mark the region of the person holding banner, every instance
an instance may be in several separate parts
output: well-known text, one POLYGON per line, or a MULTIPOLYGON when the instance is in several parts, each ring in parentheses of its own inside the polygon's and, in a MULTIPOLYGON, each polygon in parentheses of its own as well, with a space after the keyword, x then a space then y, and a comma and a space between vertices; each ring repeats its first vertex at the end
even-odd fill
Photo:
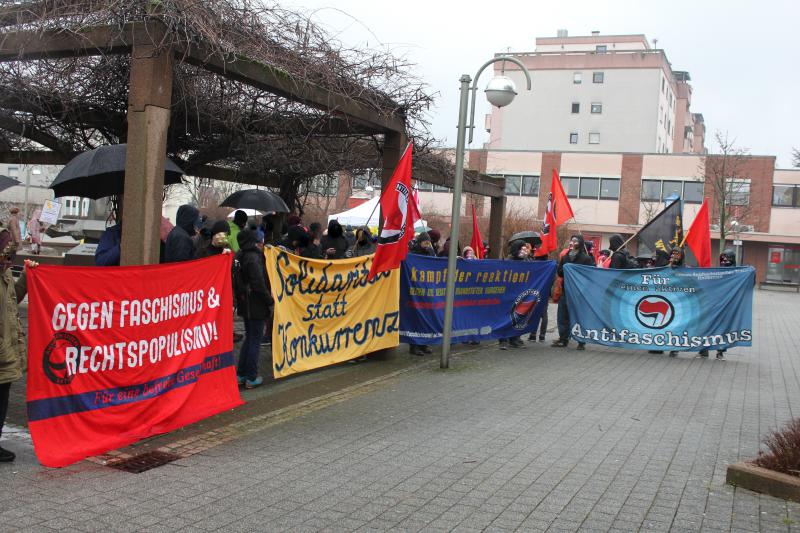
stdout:
MULTIPOLYGON (((509 254, 507 260, 526 261, 529 259, 528 254, 527 242, 520 240, 514 240, 509 245, 509 254)), ((525 347, 524 340, 523 342, 520 335, 508 338, 501 338, 499 341, 500 350, 507 350, 509 346, 513 348, 521 348, 525 347)))
POLYGON ((236 255, 240 280, 236 287, 237 314, 244 319, 245 335, 240 351, 237 369, 237 382, 248 390, 263 385, 263 378, 258 375, 258 370, 261 343, 272 300, 269 289, 263 251, 259 249, 257 235, 254 230, 246 229, 238 232, 237 239, 240 250, 236 255))
MULTIPOLYGON (((27 292, 26 277, 26 270, 38 265, 34 262, 26 262, 25 269, 19 279, 15 282, 10 268, 15 250, 12 235, 8 228, 0 226, 0 268, 1 272, 0 277, 0 342, 4 346, 0 353, 0 436, 1 436, 8 408, 11 383, 21 378, 26 366, 26 345, 24 335, 19 317, 18 305, 24 298, 27 292)), ((12 462, 16 457, 14 453, 0 447, 0 462, 12 462)))
MULTIPOLYGON (((594 266, 595 264, 591 256, 587 253, 583 237, 580 235, 573 235, 570 240, 570 247, 567 253, 562 256, 557 271, 558 277, 562 279, 563 284, 564 271, 563 270, 565 264, 578 264, 590 266, 594 266)), ((559 335, 559 339, 552 343, 550 347, 567 347, 570 336, 570 321, 568 305, 564 286, 562 295, 558 302, 557 320, 559 335)), ((577 346, 578 350, 585 350, 585 343, 579 342, 577 346)))
MULTIPOLYGON (((719 256, 719 265, 722 267, 737 267, 735 251, 727 249, 719 256)), ((728 349, 722 349, 717 351, 716 356, 716 360, 724 360, 724 354, 728 349)), ((702 357, 707 358, 709 354, 708 349, 704 349, 699 352, 699 356, 702 357)))

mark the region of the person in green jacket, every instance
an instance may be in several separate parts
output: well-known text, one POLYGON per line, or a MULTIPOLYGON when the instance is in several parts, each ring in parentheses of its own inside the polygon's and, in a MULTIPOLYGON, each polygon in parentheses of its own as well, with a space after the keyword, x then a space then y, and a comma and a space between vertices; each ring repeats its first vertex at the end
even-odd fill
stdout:
MULTIPOLYGON (((15 283, 10 266, 14 254, 16 250, 11 234, 7 227, 0 225, 0 435, 1 437, 8 407, 11 383, 21 378, 23 373, 26 369, 26 344, 18 312, 18 303, 24 298, 27 291, 25 270, 15 283)), ((12 462, 15 458, 15 454, 0 447, 0 462, 12 462)), ((27 262, 26 269, 37 266, 36 262, 27 262)))
POLYGON ((239 251, 239 247, 237 237, 239 231, 245 229, 248 219, 246 212, 242 210, 237 210, 234 214, 233 221, 229 221, 230 232, 229 239, 229 243, 232 250, 235 253, 239 251))

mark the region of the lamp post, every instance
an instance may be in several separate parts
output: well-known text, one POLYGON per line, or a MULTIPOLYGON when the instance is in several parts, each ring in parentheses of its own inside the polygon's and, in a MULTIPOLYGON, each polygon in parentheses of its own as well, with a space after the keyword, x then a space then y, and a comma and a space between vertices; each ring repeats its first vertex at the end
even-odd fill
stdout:
MULTIPOLYGON (((531 75, 522 62, 515 58, 506 56, 502 56, 491 59, 482 65, 475 76, 474 81, 466 73, 460 77, 460 101, 456 148, 455 175, 454 180, 449 253, 446 277, 446 297, 440 368, 449 368, 449 359, 452 334, 452 326, 460 216, 466 130, 469 130, 469 144, 473 140, 475 101, 478 80, 483 71, 490 65, 499 61, 508 61, 520 67, 527 80, 527 90, 531 89, 531 75), (469 124, 467 124, 468 107, 470 108, 469 124)), ((489 83, 485 91, 488 102, 498 107, 506 106, 512 102, 517 93, 514 82, 508 76, 500 75, 493 78, 489 83)))

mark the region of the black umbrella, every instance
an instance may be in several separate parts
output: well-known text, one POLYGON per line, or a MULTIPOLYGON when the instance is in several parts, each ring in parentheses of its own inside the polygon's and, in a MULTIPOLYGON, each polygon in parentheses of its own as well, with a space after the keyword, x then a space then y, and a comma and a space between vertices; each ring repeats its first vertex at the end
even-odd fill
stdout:
POLYGON ((534 246, 541 244, 541 237, 539 233, 534 231, 524 231, 513 234, 510 238, 508 242, 511 242, 515 240, 522 240, 529 243, 534 246))
POLYGON ((4 175, 0 175, 0 191, 3 191, 9 188, 20 184, 20 182, 10 177, 4 175))
MULTIPOLYGON (((83 153, 72 159, 58 174, 50 187, 55 191, 55 197, 74 196, 97 199, 123 193, 124 187, 125 168, 127 145, 123 144, 103 146, 83 153)), ((170 184, 180 183, 183 172, 174 162, 167 158, 165 162, 164 184, 170 184)))
POLYGON ((270 191, 258 189, 239 190, 227 197, 220 205, 220 207, 228 207, 242 209, 252 209, 263 212, 286 213, 290 212, 289 208, 280 196, 270 191))

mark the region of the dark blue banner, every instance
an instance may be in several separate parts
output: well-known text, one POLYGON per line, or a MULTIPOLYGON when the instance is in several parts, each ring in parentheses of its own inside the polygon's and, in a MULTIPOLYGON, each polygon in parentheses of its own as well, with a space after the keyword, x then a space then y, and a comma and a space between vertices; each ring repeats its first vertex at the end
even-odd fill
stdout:
POLYGON ((586 266, 567 264, 565 268, 565 293, 569 309, 571 337, 577 341, 617 347, 653 350, 698 351, 705 349, 723 349, 739 345, 748 346, 752 345, 752 297, 755 275, 753 267, 723 268, 661 268, 626 270, 600 269, 586 266))
MULTIPOLYGON (((513 337, 534 331, 547 304, 556 269, 555 261, 469 260, 459 259, 457 265, 453 325, 453 342, 478 341, 513 337)), ((401 268, 400 303, 400 342, 422 345, 441 344, 444 318, 447 259, 421 256, 409 254, 401 268)))

